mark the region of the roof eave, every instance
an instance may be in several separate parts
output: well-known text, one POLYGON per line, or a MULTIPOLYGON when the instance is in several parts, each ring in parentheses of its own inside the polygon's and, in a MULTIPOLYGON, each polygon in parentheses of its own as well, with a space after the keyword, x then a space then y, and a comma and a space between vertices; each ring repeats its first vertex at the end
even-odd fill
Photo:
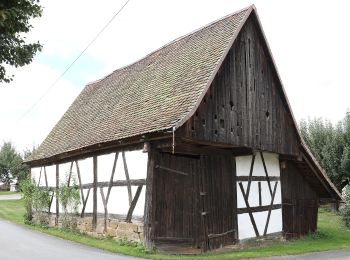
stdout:
POLYGON ((141 145, 145 142, 166 139, 172 137, 171 130, 172 132, 172 128, 166 128, 161 130, 153 132, 145 133, 125 138, 102 143, 99 143, 70 150, 65 152, 52 155, 47 157, 36 159, 28 160, 23 162, 31 167, 38 167, 46 165, 50 165, 58 163, 63 163, 69 161, 85 158, 92 156, 95 154, 99 155, 109 153, 121 149, 125 149, 126 146, 129 146, 128 150, 140 149, 141 145))

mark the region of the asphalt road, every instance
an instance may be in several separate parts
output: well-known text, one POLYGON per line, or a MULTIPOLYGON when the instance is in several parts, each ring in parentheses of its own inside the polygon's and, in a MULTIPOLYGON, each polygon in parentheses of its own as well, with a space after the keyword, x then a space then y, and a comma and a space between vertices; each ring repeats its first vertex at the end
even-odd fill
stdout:
POLYGON ((0 195, 0 200, 16 200, 21 199, 21 194, 19 193, 15 194, 3 195, 0 195))
POLYGON ((276 257, 260 258, 257 259, 261 260, 350 260, 350 250, 346 249, 348 250, 341 250, 329 251, 314 253, 307 254, 303 255, 291 256, 280 256, 276 257))
POLYGON ((108 260, 133 260, 140 259, 110 253, 100 250, 51 236, 22 227, 0 219, 0 259, 3 260, 77 260, 81 259, 84 260, 95 260, 99 259, 108 260))

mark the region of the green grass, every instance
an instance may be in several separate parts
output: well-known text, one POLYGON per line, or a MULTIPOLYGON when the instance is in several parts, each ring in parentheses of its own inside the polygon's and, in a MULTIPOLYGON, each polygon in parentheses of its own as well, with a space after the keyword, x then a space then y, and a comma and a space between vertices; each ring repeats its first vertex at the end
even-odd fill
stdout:
POLYGON ((9 191, 0 191, 0 195, 9 195, 16 194, 19 192, 9 191))
POLYGON ((9 220, 18 224, 23 224, 24 226, 24 219, 23 217, 25 212, 23 200, 0 200, 0 218, 4 219, 9 220))
POLYGON ((97 239, 78 233, 55 228, 42 228, 34 226, 25 225, 23 222, 24 209, 22 200, 6 200, 0 202, 0 218, 2 218, 41 232, 55 236, 112 252, 153 259, 177 259, 192 260, 205 259, 209 260, 220 259, 242 259, 268 256, 291 255, 329 250, 350 248, 350 230, 345 227, 341 221, 340 216, 334 214, 322 209, 320 211, 318 225, 319 230, 317 234, 303 239, 285 242, 277 242, 273 245, 255 246, 248 248, 227 252, 215 253, 211 253, 203 255, 193 256, 173 256, 158 254, 145 251, 143 247, 135 244, 133 245, 123 242, 118 242, 111 239, 97 239))

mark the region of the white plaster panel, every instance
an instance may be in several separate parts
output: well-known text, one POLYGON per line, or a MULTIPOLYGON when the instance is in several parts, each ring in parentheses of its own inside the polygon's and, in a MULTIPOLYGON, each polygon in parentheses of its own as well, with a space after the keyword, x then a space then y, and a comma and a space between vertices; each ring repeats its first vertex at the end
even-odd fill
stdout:
POLYGON ((41 167, 34 167, 36 168, 31 168, 31 178, 37 183, 39 179, 40 171, 41 167))
MULTIPOLYGON (((280 204, 282 203, 281 194, 281 182, 279 181, 277 185, 277 188, 274 200, 274 204, 280 204)), ((273 186, 275 182, 272 182, 273 186)))
POLYGON ((147 169, 148 155, 147 153, 143 153, 142 150, 136 150, 138 151, 134 151, 126 152, 125 155, 127 164, 129 172, 129 175, 130 179, 146 179, 147 175, 147 169))
MULTIPOLYGON (((81 160, 79 160, 78 163, 80 171, 81 179, 83 184, 89 183, 93 183, 93 158, 91 157, 81 160)), ((74 164, 73 168, 73 172, 77 173, 76 165, 74 164)))
POLYGON ((277 210, 272 210, 271 213, 268 229, 268 234, 277 232, 281 232, 282 230, 282 209, 275 209, 277 210))
POLYGON ((52 166, 46 166, 46 171, 48 183, 49 188, 50 187, 55 187, 56 185, 56 166, 54 165, 50 165, 52 166))
POLYGON ((244 213, 246 214, 239 214, 238 217, 238 235, 239 239, 243 239, 248 238, 255 237, 255 233, 253 227, 251 223, 250 218, 248 213, 244 213))
MULTIPOLYGON (((248 214, 239 214, 238 217, 239 235, 239 239, 242 239, 256 236, 248 214)), ((269 176, 280 176, 280 171, 278 155, 276 154, 263 152, 263 154, 267 170, 269 176)), ((236 164, 237 176, 248 176, 252 160, 252 156, 241 156, 236 158, 236 164)), ((279 232, 282 230, 282 218, 281 209, 272 211, 268 229, 268 233, 279 232)), ((250 188, 250 192, 248 200, 251 207, 259 206, 259 194, 258 183, 257 181, 253 181, 250 188)), ((268 211, 253 213, 256 224, 260 234, 263 234, 267 218, 268 211)), ((267 181, 261 181, 262 206, 271 205, 271 196, 267 181)), ((257 153, 254 164, 252 176, 265 176, 265 173, 260 153, 257 153)), ((246 205, 237 182, 237 208, 246 208, 246 205)), ((281 188, 280 181, 278 181, 274 204, 281 204, 281 188)), ((248 181, 242 182, 245 192, 247 191, 248 181)), ((273 190, 276 181, 271 182, 271 189, 273 190)))
MULTIPOLYGON (((93 211, 93 191, 91 187, 90 193, 86 204, 85 211, 85 213, 92 213, 93 211)), ((85 200, 88 192, 88 189, 85 189, 83 190, 84 194, 84 195, 85 200)), ((80 206, 79 212, 81 212, 83 204, 82 202, 80 206)))
MULTIPOLYGON (((260 235, 263 235, 266 223, 268 212, 269 211, 265 211, 261 212, 257 212, 253 213, 253 216, 258 230, 260 235)), ((254 232, 254 236, 255 238, 255 234, 254 232)))
MULTIPOLYGON (((147 168, 148 154, 140 150, 124 152, 127 164, 130 179, 146 179, 147 173, 147 168)), ((121 187, 112 187, 108 203, 108 212, 112 214, 121 214, 126 215, 129 209, 129 205, 128 190, 126 186, 121 187)), ((98 156, 97 159, 98 181, 109 181, 111 176, 115 154, 114 153, 98 156)), ((93 183, 93 159, 91 157, 78 161, 82 183, 93 183)), ((114 180, 125 180, 125 174, 122 153, 119 152, 114 180)), ((144 186, 141 193, 134 211, 134 216, 143 216, 144 212, 145 198, 145 191, 146 187, 144 186)), ((59 171, 60 183, 66 183, 69 173, 71 165, 71 162, 70 162, 59 165, 59 171)), ((46 170, 48 178, 49 186, 56 186, 56 165, 51 166, 47 166, 46 170)), ((91 213, 93 210, 93 191, 91 188, 90 193, 85 209, 85 213, 91 213)), ((104 208, 100 190, 98 187, 97 192, 97 207, 98 213, 104 213, 104 208)), ((37 181, 39 180, 40 171, 40 167, 31 169, 33 178, 37 181)), ((75 179, 77 184, 79 184, 76 165, 74 162, 72 169, 72 180, 75 179)), ((41 179, 40 184, 45 186, 44 171, 42 168, 41 179)), ((51 208, 51 213, 56 211, 55 196, 51 208)), ((132 186, 132 196, 134 197, 138 186, 132 186)), ((85 199, 87 197, 88 189, 84 189, 83 191, 85 199)), ((106 186, 103 190, 106 198, 108 189, 106 186)), ((81 212, 83 205, 83 200, 79 207, 79 212, 81 212)))
MULTIPOLYGON (((145 199, 145 194, 146 186, 143 186, 142 190, 140 194, 139 198, 133 213, 133 216, 138 216, 140 217, 144 215, 145 199)), ((137 189, 137 188, 138 187, 134 186, 132 188, 132 193, 134 197, 137 189)))
MULTIPOLYGON (((270 205, 271 203, 271 194, 269 189, 268 182, 266 181, 262 181, 261 184, 262 204, 263 206, 270 205)), ((271 186, 272 191, 274 183, 270 182, 271 186)), ((278 193, 278 190, 275 192, 278 193)))
MULTIPOLYGON (((258 182, 252 182, 251 185, 249 197, 248 202, 249 200, 249 205, 252 207, 259 206, 259 195, 258 182)), ((262 204, 262 206, 266 206, 271 204, 271 195, 269 190, 268 183, 264 181, 265 182, 261 182, 262 204)), ((237 186, 237 207, 240 208, 245 208, 246 206, 243 196, 240 189, 238 185, 237 186)), ((274 204, 280 204, 281 202, 281 193, 280 182, 278 182, 276 193, 274 201, 274 204)), ((242 182, 245 192, 247 191, 248 182, 242 182)), ((271 188, 273 191, 274 183, 276 182, 271 182, 271 188)))
MULTIPOLYGON (((102 155, 97 157, 98 162, 97 165, 98 165, 97 169, 98 175, 98 181, 100 182, 105 181, 109 181, 112 173, 113 166, 115 155, 115 153, 109 153, 111 154, 102 155)), ((121 160, 121 154, 119 154, 118 160, 121 160)))
MULTIPOLYGON (((99 187, 97 190, 97 212, 100 213, 104 213, 104 209, 102 197, 101 192, 99 187)), ((105 197, 106 197, 107 193, 108 187, 103 189, 105 197)), ((91 193, 90 195, 92 195, 91 193)))
POLYGON ((108 212, 114 214, 127 214, 129 207, 129 203, 127 187, 125 186, 123 187, 113 187, 111 190, 110 196, 108 204, 108 212))
MULTIPOLYGON (((265 172, 262 161, 260 153, 257 153, 255 157, 254 165, 253 170, 253 176, 265 176, 265 172)), ((249 175, 249 170, 248 173, 249 175)), ((265 162, 266 164, 266 161, 265 162)))
POLYGON ((114 176, 114 180, 126 180, 125 174, 123 161, 122 154, 120 151, 116 166, 116 171, 114 176))
POLYGON ((264 152, 263 154, 266 165, 267 171, 269 176, 275 176, 279 177, 280 175, 280 170, 278 154, 270 153, 266 153, 264 152))
MULTIPOLYGON (((265 162, 265 163, 269 176, 280 176, 280 172, 278 154, 264 152, 263 154, 265 162)), ((237 176, 248 176, 249 174, 252 160, 252 156, 250 155, 248 156, 240 156, 236 157, 236 168, 237 176)), ((265 173, 260 153, 257 153, 255 158, 253 170, 253 175, 256 176, 265 176, 265 173)))
MULTIPOLYGON (((245 208, 246 206, 241 190, 237 182, 237 208, 245 208)), ((246 191, 247 189, 247 183, 249 182, 242 182, 244 190, 246 191)))
MULTIPOLYGON (((71 163, 69 161, 68 163, 60 164, 59 165, 59 181, 60 185, 62 183, 67 183, 68 177, 69 176, 71 163)), ((71 170, 74 171, 74 169, 71 170)), ((56 175, 55 173, 54 175, 56 175)), ((74 165, 75 167, 75 164, 74 165)))
MULTIPOLYGON (((240 240, 248 238, 252 238, 256 236, 248 213, 243 214, 238 214, 238 235, 240 240)), ((268 227, 267 234, 269 234, 282 231, 282 213, 280 208, 276 210, 272 210, 268 227)), ((259 212, 253 213, 253 216, 258 229, 260 235, 263 236, 268 214, 268 210, 263 212, 259 212)))
POLYGON ((249 174, 252 158, 252 156, 240 156, 236 157, 236 172, 237 176, 248 176, 249 174))

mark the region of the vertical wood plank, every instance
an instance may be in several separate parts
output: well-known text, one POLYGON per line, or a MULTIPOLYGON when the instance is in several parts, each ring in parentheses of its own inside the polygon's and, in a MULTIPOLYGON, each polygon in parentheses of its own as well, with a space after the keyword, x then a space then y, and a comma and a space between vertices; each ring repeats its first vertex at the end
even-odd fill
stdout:
POLYGON ((97 162, 98 164, 97 156, 94 156, 93 159, 93 217, 92 222, 93 230, 96 230, 97 222, 97 187, 98 175, 97 177, 98 172, 97 172, 98 167, 97 162))
POLYGON ((38 188, 40 185, 41 180, 42 170, 43 167, 41 167, 40 170, 39 177, 37 185, 38 188))
POLYGON ((143 185, 139 185, 136 192, 134 197, 127 214, 126 219, 125 221, 130 223, 132 219, 133 212, 135 208, 140 195, 143 187, 143 185))
POLYGON ((70 165, 69 175, 68 178, 67 182, 67 186, 70 187, 71 178, 72 174, 72 172, 74 161, 72 161, 70 165))
POLYGON ((58 226, 59 212, 59 196, 58 198, 59 190, 59 164, 56 164, 56 194, 55 192, 56 198, 56 211, 55 226, 58 226))
POLYGON ((103 204, 104 210, 104 232, 108 231, 107 230, 107 221, 108 213, 107 206, 107 202, 104 194, 103 187, 100 187, 100 192, 103 204))
POLYGON ((262 194, 261 183, 259 180, 258 185, 259 199, 259 206, 262 206, 262 194))
POLYGON ((126 180, 128 184, 127 187, 128 191, 129 205, 130 206, 132 202, 132 194, 130 181, 128 169, 126 160, 125 153, 126 152, 122 151, 122 155, 123 161, 124 169, 126 180))
POLYGON ((91 188, 89 188, 85 199, 83 202, 83 206, 82 209, 80 217, 81 216, 82 219, 84 216, 86 206, 89 196, 91 188))
POLYGON ((154 174, 155 168, 156 152, 151 145, 150 150, 148 154, 147 176, 146 185, 145 201, 144 216, 144 243, 145 247, 149 248, 153 248, 152 229, 154 228, 152 224, 153 222, 154 211, 153 206, 153 192, 154 174))
POLYGON ((44 171, 45 183, 47 189, 48 187, 48 182, 46 168, 44 165, 44 171))
POLYGON ((85 201, 84 194, 82 186, 82 182, 81 177, 80 168, 77 160, 75 161, 77 172, 78 178, 80 191, 81 195, 82 202, 84 202, 85 201))
POLYGON ((112 185, 113 181, 116 168, 116 166, 119 154, 118 152, 115 153, 115 157, 114 159, 112 171, 109 184, 107 193, 106 198, 106 202, 108 203, 109 198, 112 187, 112 185))

